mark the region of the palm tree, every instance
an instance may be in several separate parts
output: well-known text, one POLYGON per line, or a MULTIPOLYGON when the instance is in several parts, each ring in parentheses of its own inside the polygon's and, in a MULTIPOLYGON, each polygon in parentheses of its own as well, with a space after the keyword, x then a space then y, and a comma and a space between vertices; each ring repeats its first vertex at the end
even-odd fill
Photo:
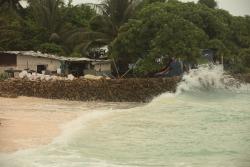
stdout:
POLYGON ((19 40, 21 36, 21 34, 19 30, 19 24, 13 24, 13 22, 18 23, 20 23, 22 20, 22 18, 18 16, 18 15, 15 11, 11 10, 12 11, 7 11, 9 12, 8 15, 2 15, 1 13, 0 20, 0 46, 1 50, 13 49, 16 48, 16 43, 15 45, 16 40, 19 40))
POLYGON ((133 0, 105 0, 100 6, 102 14, 103 14, 103 21, 109 24, 112 28, 112 33, 115 37, 116 36, 121 25, 128 21, 128 20, 132 15, 134 11, 135 4, 133 0))
POLYGON ((69 44, 66 43, 66 39, 70 36, 72 32, 71 27, 68 27, 64 25, 64 21, 63 16, 61 12, 61 8, 64 6, 63 0, 29 0, 30 7, 32 12, 32 14, 38 26, 45 28, 44 29, 48 35, 48 42, 50 43, 54 43, 59 45, 64 49, 65 53, 70 53, 71 51, 71 47, 70 49, 69 44))
POLYGON ((97 12, 101 14, 93 18, 90 22, 90 27, 91 31, 86 31, 82 29, 77 30, 68 38, 68 42, 73 41, 78 41, 78 43, 75 48, 78 51, 85 53, 92 47, 107 45, 111 43, 116 37, 121 26, 128 21, 128 19, 132 17, 135 7, 137 4, 135 0, 105 0, 100 4, 94 6, 97 7, 97 12))
POLYGON ((23 10, 23 8, 20 2, 22 0, 0 0, 0 7, 2 7, 6 5, 6 7, 10 9, 14 9, 16 11, 23 10))
POLYGON ((46 29, 50 36, 49 35, 49 40, 54 41, 58 41, 60 38, 59 32, 61 31, 62 25, 62 20, 61 16, 59 12, 59 8, 62 3, 62 1, 60 0, 33 0, 35 1, 30 1, 30 5, 33 13, 33 15, 38 25, 46 29))

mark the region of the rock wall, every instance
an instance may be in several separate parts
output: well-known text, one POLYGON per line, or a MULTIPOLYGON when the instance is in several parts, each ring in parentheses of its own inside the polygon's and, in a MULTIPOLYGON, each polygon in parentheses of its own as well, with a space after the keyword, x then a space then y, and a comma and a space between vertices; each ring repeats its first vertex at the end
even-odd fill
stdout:
POLYGON ((164 78, 151 78, 149 79, 133 79, 111 80, 92 80, 78 79, 71 81, 60 80, 52 81, 41 81, 17 80, 13 80, 0 81, 0 96, 10 97, 23 96, 37 97, 55 99, 61 99, 83 101, 101 101, 124 102, 145 102, 149 101, 154 97, 164 92, 171 91, 175 91, 177 84, 180 80, 180 78, 172 78, 168 79, 164 78))
POLYGON ((249 83, 250 83, 250 74, 236 74, 238 75, 234 75, 234 77, 242 82, 249 83))

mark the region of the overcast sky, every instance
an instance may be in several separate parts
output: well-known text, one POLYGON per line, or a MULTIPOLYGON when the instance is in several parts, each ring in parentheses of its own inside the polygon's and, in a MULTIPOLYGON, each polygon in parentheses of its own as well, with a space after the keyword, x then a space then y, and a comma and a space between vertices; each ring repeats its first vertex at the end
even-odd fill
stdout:
MULTIPOLYGON (((217 0, 220 9, 221 8, 227 10, 232 14, 235 15, 239 15, 243 16, 246 15, 250 15, 250 0, 217 0)), ((102 0, 73 0, 74 4, 85 3, 97 3, 101 1, 102 0)), ((184 2, 193 1, 197 2, 199 0, 179 0, 184 2)))

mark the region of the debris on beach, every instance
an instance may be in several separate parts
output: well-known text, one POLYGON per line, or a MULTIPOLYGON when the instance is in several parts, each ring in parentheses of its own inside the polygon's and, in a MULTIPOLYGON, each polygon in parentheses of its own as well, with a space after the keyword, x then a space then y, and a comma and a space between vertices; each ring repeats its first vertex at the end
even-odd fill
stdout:
POLYGON ((40 74, 35 72, 31 73, 28 73, 28 71, 23 71, 19 73, 19 78, 23 79, 27 79, 32 81, 37 80, 47 80, 45 81, 54 80, 71 80, 71 81, 75 79, 75 77, 71 74, 70 73, 67 77, 63 77, 54 75, 50 75, 40 74))
MULTIPOLYGON (((66 76, 68 77, 57 76, 55 75, 50 75, 35 73, 37 72, 30 73, 27 71, 23 71, 19 73, 19 78, 22 79, 27 79, 32 81, 39 80, 44 80, 48 81, 53 80, 68 80, 72 81, 77 78, 73 76, 75 75, 70 74, 66 76)), ((93 80, 110 79, 110 77, 98 76, 88 74, 81 77, 82 79, 93 80)))
POLYGON ((67 78, 67 79, 72 81, 72 79, 73 81, 75 77, 71 74, 69 74, 67 78))
POLYGON ((95 80, 99 80, 105 78, 102 76, 96 76, 88 74, 83 77, 84 79, 95 80))

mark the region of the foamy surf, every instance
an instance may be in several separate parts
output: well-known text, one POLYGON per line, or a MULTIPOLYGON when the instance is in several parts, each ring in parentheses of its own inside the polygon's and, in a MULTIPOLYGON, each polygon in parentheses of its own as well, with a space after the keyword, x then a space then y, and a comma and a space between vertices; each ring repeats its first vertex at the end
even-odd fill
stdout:
POLYGON ((247 91, 248 93, 250 90, 250 85, 248 84, 244 84, 239 81, 230 75, 226 73, 223 69, 223 66, 219 65, 206 64, 204 65, 200 65, 198 69, 194 69, 192 70, 187 74, 183 76, 182 82, 180 82, 177 88, 177 94, 180 94, 184 92, 195 91, 208 91, 206 92, 213 91, 220 91, 224 90, 226 91, 243 92, 247 91))

